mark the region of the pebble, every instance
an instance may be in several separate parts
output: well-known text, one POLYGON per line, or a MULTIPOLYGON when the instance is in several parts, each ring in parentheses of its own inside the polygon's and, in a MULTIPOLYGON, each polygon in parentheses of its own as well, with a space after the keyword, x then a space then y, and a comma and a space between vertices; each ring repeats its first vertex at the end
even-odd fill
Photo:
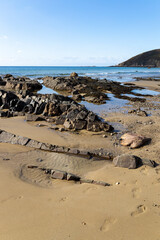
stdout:
POLYGON ((11 160, 8 158, 3 158, 4 162, 5 161, 11 160))
POLYGON ((106 138, 107 138, 107 135, 104 135, 101 137, 106 138))
POLYGON ((116 182, 116 185, 120 185, 120 182, 116 182))

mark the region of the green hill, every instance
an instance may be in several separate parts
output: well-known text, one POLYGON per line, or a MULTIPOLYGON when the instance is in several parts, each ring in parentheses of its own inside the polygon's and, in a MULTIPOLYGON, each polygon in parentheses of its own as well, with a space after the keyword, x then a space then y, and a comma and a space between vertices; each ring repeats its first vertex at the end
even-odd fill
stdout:
POLYGON ((160 49, 155 49, 157 50, 148 51, 131 58, 128 60, 117 65, 119 67, 149 67, 147 68, 156 67, 160 67, 160 49))

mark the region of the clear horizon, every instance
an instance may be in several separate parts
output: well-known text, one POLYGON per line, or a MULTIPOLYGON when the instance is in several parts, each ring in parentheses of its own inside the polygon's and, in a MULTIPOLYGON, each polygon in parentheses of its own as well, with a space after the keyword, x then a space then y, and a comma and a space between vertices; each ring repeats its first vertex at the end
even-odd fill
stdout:
POLYGON ((112 2, 104 0, 83 0, 79 1, 71 0, 34 0, 34 2, 30 0, 26 2, 19 0, 10 0, 4 1, 0 0, 1 15, 0 16, 0 66, 60 66, 64 67, 73 66, 98 66, 106 67, 118 64, 140 53, 160 48, 159 41, 160 36, 159 27, 160 17, 159 13, 160 5, 160 0, 135 0, 133 3, 126 0, 113 0, 112 2))

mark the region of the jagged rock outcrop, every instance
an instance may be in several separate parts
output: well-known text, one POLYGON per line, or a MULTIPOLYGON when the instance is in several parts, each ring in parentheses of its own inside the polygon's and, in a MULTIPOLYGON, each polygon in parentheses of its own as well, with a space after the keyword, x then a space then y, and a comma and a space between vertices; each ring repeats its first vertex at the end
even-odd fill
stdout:
POLYGON ((160 65, 160 49, 158 49, 154 50, 148 51, 131 58, 128 60, 117 65, 119 67, 146 67, 150 68, 154 67, 152 68, 158 67, 159 69, 160 65))
POLYGON ((1 76, 0 79, 0 86, 3 86, 3 89, 8 90, 13 90, 17 92, 21 91, 22 92, 27 91, 27 93, 34 92, 38 91, 38 90, 42 89, 42 85, 36 80, 32 80, 26 77, 14 77, 14 76, 10 74, 6 74, 3 78, 1 76))
POLYGON ((49 117, 53 118, 56 124, 61 125, 65 125, 63 126, 67 129, 80 130, 85 129, 89 131, 95 131, 93 132, 104 131, 108 132, 114 129, 110 126, 107 122, 102 121, 102 119, 92 112, 87 110, 84 106, 79 104, 73 100, 67 97, 60 95, 53 94, 49 95, 38 95, 34 96, 18 97, 16 94, 2 90, 0 90, 0 110, 8 110, 7 115, 1 111, 1 117, 8 117, 15 116, 21 114, 27 115, 25 120, 35 121, 41 118, 42 120, 49 117), (33 114, 32 116, 28 115, 28 114, 33 114))

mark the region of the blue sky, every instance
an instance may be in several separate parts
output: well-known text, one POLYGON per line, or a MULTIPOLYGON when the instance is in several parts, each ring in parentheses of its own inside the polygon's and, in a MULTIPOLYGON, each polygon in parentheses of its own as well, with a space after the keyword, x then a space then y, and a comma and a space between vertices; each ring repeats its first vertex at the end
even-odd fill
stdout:
POLYGON ((1 11, 0 18, 0 65, 3 66, 42 66, 70 66, 93 65, 104 66, 116 64, 142 52, 153 49, 160 48, 160 32, 159 28, 160 22, 160 0, 136 0, 132 1, 126 0, 4 0, 0 0, 0 7, 1 11))

